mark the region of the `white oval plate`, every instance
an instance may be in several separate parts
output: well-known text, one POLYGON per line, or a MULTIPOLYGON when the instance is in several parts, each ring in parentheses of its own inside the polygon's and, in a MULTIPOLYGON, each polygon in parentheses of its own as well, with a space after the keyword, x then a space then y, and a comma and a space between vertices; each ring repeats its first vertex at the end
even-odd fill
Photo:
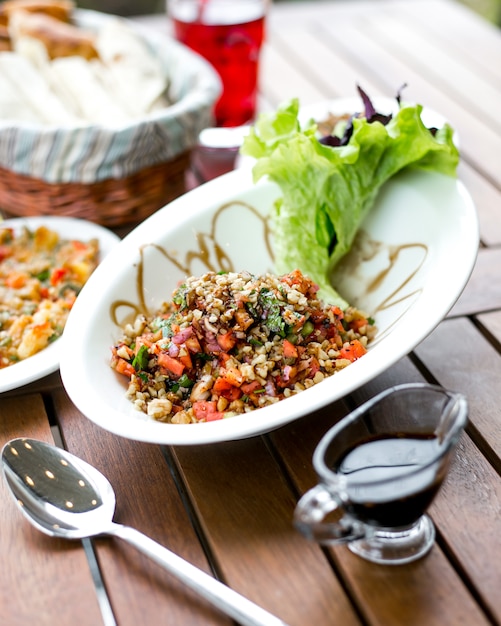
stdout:
MULTIPOLYGON (((25 226, 32 230, 43 225, 56 232, 64 239, 76 239, 84 241, 94 238, 99 240, 101 261, 120 240, 115 234, 103 227, 85 220, 67 217, 46 216, 44 217, 37 217, 15 218, 1 221, 0 226, 13 228, 15 232, 25 226)), ((57 370, 59 366, 61 347, 61 337, 42 351, 26 359, 8 367, 0 370, 0 393, 17 388, 41 378, 57 370)))
POLYGON ((379 329, 377 337, 365 356, 338 373, 302 393, 251 413, 209 423, 178 425, 159 423, 136 410, 125 396, 127 380, 109 367, 110 348, 122 333, 109 314, 115 306, 119 323, 142 303, 152 311, 170 297, 178 282, 191 274, 198 275, 210 269, 247 270, 257 274, 274 269, 267 244, 265 221, 273 202, 280 194, 279 189, 267 180, 253 185, 250 171, 244 168, 218 178, 182 196, 154 214, 127 236, 96 270, 80 295, 69 317, 63 339, 66 345, 61 358, 61 375, 68 394, 82 413, 104 429, 127 438, 160 444, 188 445, 240 439, 272 430, 340 398, 379 374, 408 353, 433 330, 454 304, 467 282, 476 258, 478 243, 478 222, 473 202, 461 183, 449 177, 416 171, 397 176, 384 187, 373 210, 361 229, 366 250, 372 250, 368 260, 359 263, 357 245, 345 270, 342 295, 374 315, 379 329))

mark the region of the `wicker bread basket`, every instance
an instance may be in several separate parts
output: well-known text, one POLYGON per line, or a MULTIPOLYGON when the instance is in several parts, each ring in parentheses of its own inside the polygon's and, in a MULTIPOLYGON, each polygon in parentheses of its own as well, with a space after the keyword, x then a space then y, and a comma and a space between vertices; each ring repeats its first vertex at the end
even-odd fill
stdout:
POLYGON ((4 218, 46 215, 66 216, 84 218, 111 228, 125 225, 138 223, 169 202, 185 192, 185 171, 189 167, 190 159, 188 150, 169 161, 148 167, 126 177, 117 179, 111 178, 91 183, 67 182, 51 183, 0 168, 0 202, 1 212, 4 218))
MULTIPOLYGON (((0 120, 0 212, 5 217, 22 217, 36 215, 53 215, 79 217, 110 227, 118 227, 139 222, 185 191, 185 172, 189 166, 191 149, 196 144, 199 132, 212 123, 212 107, 220 92, 220 82, 216 73, 204 60, 176 42, 152 32, 148 34, 148 42, 160 57, 169 77, 172 105, 132 124, 116 129, 93 126, 76 128, 41 128, 0 120)), ((91 11, 75 11, 77 23, 89 29, 97 28, 109 16, 91 11)))

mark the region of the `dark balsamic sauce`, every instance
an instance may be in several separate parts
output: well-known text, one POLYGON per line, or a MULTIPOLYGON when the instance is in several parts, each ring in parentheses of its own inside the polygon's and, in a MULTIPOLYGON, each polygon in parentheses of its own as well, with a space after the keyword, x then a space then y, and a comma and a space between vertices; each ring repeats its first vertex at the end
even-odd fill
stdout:
POLYGON ((440 462, 429 464, 440 453, 440 442, 434 434, 411 434, 403 433, 396 435, 382 435, 363 441, 347 451, 334 465, 333 471, 348 478, 348 493, 350 501, 346 508, 350 514, 367 524, 390 528, 410 526, 417 521, 431 503, 441 484, 443 472, 436 473, 440 462))

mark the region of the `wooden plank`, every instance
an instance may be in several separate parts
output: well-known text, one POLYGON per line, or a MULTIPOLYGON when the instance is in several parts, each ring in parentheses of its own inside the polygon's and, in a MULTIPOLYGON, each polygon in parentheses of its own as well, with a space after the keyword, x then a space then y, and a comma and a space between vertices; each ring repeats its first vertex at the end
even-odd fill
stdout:
MULTIPOLYGON (((427 557, 417 562, 397 567, 387 567, 368 563, 341 546, 332 550, 344 581, 368 624, 382 626, 398 626, 402 624, 419 626, 423 624, 440 626, 444 624, 489 624, 470 593, 439 547, 435 546, 427 557), (454 603, 449 602, 454 596, 454 603)), ((296 422, 272 434, 272 439, 294 481, 302 493, 315 484, 316 478, 310 461, 316 444, 332 424, 345 414, 347 409, 334 405, 296 422)), ((423 380, 410 361, 406 358, 354 394, 357 405, 384 389, 398 383, 423 380)), ((442 492, 436 498, 442 502, 442 508, 447 508, 451 496, 442 492)))
POLYGON ((423 342, 418 346, 415 352, 433 376, 444 386, 458 389, 468 396, 470 407, 470 420, 481 439, 479 444, 489 447, 497 458, 501 458, 501 432, 497 424, 501 416, 501 407, 499 401, 501 393, 501 358, 498 352, 468 319, 460 318, 445 321, 423 342), (442 358, 445 353, 447 358, 442 358))
POLYGON ((280 468, 270 455, 261 437, 242 441, 228 442, 212 446, 176 447, 176 455, 212 550, 216 556, 224 576, 233 587, 287 622, 291 626, 308 624, 329 624, 334 616, 336 621, 344 625, 359 624, 358 619, 322 552, 317 546, 308 542, 293 528, 292 521, 295 498, 288 488, 280 468))
POLYGON ((501 281, 499 281, 499 270, 501 259, 501 249, 497 248, 480 248, 477 260, 471 276, 463 292, 455 305, 450 312, 450 316, 459 316, 477 314, 500 308, 501 306, 501 281))
POLYGON ((501 501, 501 482, 497 473, 474 444, 469 437, 463 436, 460 441, 447 479, 439 496, 430 508, 430 512, 441 533, 441 541, 458 561, 467 573, 467 577, 476 590, 493 621, 501 621, 501 602, 499 596, 499 588, 501 577, 497 555, 501 549, 499 509, 501 501))
POLYGON ((499 35, 499 28, 494 24, 488 22, 482 17, 461 2, 454 0, 419 0, 415 2, 400 2, 399 10, 408 14, 414 24, 424 24, 431 34, 432 39, 448 46, 464 64, 485 77, 490 82, 501 87, 501 65, 493 60, 501 58, 501 41, 499 35), (447 23, 446 29, 442 26, 447 23))
POLYGON ((61 386, 61 378, 58 369, 57 371, 31 383, 18 388, 7 391, 2 394, 2 397, 6 397, 42 393, 49 393, 53 390, 61 386))
POLYGON ((375 2, 371 0, 358 0, 354 2, 350 0, 336 0, 330 3, 323 0, 304 0, 300 2, 275 2, 268 21, 272 26, 285 28, 302 23, 305 29, 317 28, 319 24, 328 23, 339 28, 339 33, 343 34, 343 27, 346 22, 353 22, 368 16, 380 15, 386 11, 390 13, 395 10, 400 2, 414 0, 396 0, 396 3, 388 2, 388 0, 375 2))
POLYGON ((369 20, 383 21, 388 17, 396 17, 404 23, 411 23, 418 29, 429 31, 429 39, 438 45, 447 47, 454 57, 461 57, 464 63, 473 70, 484 75, 489 82, 497 81, 501 75, 501 67, 498 63, 485 61, 499 59, 501 52, 501 44, 498 28, 457 0, 387 0, 376 2, 372 0, 338 0, 331 2, 310 0, 306 2, 293 2, 275 3, 269 21, 270 26, 277 28, 286 28, 299 24, 303 25, 304 30, 309 30, 312 34, 320 32, 322 24, 328 24, 338 31, 338 36, 332 43, 346 39, 344 27, 349 24, 353 25, 369 20))
MULTIPOLYGON (((296 24, 285 28, 279 23, 272 31, 272 43, 275 49, 279 49, 285 57, 305 74, 314 82, 322 93, 323 99, 330 99, 340 97, 358 97, 356 87, 359 83, 371 96, 386 95, 374 81, 341 53, 337 49, 337 39, 328 42, 319 38, 314 28, 305 30, 304 25, 296 24), (303 54, 306 49, 308 54, 303 54)), ((304 95, 297 86, 293 96, 299 98, 302 106, 304 103, 304 95)))
MULTIPOLYGON (((5 482, 0 480, 0 516, 2 523, 0 538, 0 553, 2 557, 2 566, 0 570, 0 623, 10 626, 33 624, 40 626, 66 626, 74 622, 75 615, 79 615, 79 626, 94 626, 101 622, 101 616, 88 563, 81 543, 48 537, 36 529, 24 518, 15 504, 5 482)), ((53 443, 53 439, 41 397, 37 395, 26 395, 16 398, 0 398, 0 447, 13 438, 25 436, 53 443)))
POLYGON ((500 470, 501 436, 498 425, 501 414, 499 399, 501 391, 501 359, 499 353, 478 330, 475 326, 465 319, 445 320, 416 350, 417 355, 432 374, 443 386, 458 389, 468 397, 470 412, 470 425, 469 432, 482 453, 465 440, 458 454, 458 462, 446 487, 450 494, 454 489, 455 498, 450 500, 448 509, 440 509, 440 518, 447 521, 446 542, 453 544, 455 553, 464 564, 470 578, 481 593, 493 614, 501 619, 501 599, 499 595, 501 576, 497 556, 501 551, 501 481, 499 475, 500 470), (485 457, 490 460, 494 468, 489 464, 485 457))
POLYGON ((436 545, 426 557, 416 562, 394 568, 363 562, 360 558, 348 551, 344 552, 343 563, 347 577, 363 608, 365 618, 370 626, 423 626, 443 626, 444 624, 486 626, 491 623, 483 614, 457 574, 452 568, 439 548, 436 545))
POLYGON ((451 52, 451 47, 445 44, 442 38, 430 37, 428 22, 421 25, 421 29, 417 29, 414 19, 404 20, 400 14, 371 22, 371 35, 394 51, 398 58, 427 78, 432 84, 436 85, 450 97, 459 101, 466 108, 470 109, 492 129, 501 129, 501 121, 496 114, 497 106, 501 99, 501 85, 493 84, 493 80, 486 80, 476 67, 469 68, 458 55, 451 52))
POLYGON ((496 348, 499 352, 499 347, 501 343, 501 311, 494 311, 484 314, 478 315, 477 320, 483 327, 497 342, 496 348))
MULTIPOLYGON (((116 521, 136 528, 210 574, 210 568, 187 513, 182 504, 160 447, 120 438, 101 429, 85 418, 72 404, 63 390, 54 394, 55 407, 65 445, 72 452, 95 466, 106 475, 115 489, 117 498, 116 521)), ((229 620, 168 573, 132 547, 117 539, 96 541, 96 549, 104 580, 119 626, 162 623, 187 624, 230 624, 229 620)))
POLYGON ((263 46, 260 73, 260 88, 267 100, 273 103, 275 107, 291 98, 301 94, 301 101, 304 103, 314 103, 323 98, 323 94, 309 78, 305 77, 304 73, 299 71, 297 67, 285 56, 279 53, 272 43, 268 42, 263 46))
POLYGON ((471 195, 476 207, 478 215, 481 241, 487 246, 498 246, 501 242, 501 191, 480 175, 466 163, 461 162, 458 171, 458 177, 465 185, 468 191, 471 195))
MULTIPOLYGON (((462 155, 465 160, 501 187, 501 170, 497 156, 501 149, 501 137, 492 131, 491 127, 481 118, 477 112, 473 112, 464 104, 464 100, 443 90, 442 84, 434 84, 418 65, 412 65, 409 58, 401 59, 401 50, 388 42, 378 29, 378 18, 362 20, 360 24, 343 26, 343 37, 338 39, 339 46, 344 48, 344 56, 358 63, 362 71, 380 84, 387 94, 393 94, 403 83, 408 85, 404 95, 405 99, 418 102, 444 115, 459 133, 462 155)), ((335 28, 325 23, 319 31, 319 37, 329 41, 336 35, 335 28)), ((413 51, 417 56, 420 51, 413 51)))

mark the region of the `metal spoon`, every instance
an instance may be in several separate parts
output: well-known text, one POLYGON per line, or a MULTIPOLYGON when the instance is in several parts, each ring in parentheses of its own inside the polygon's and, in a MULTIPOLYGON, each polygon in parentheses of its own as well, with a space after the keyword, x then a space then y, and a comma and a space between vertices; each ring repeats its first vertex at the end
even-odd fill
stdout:
POLYGON ((49 535, 71 539, 79 539, 101 535, 113 535, 125 540, 163 567, 222 611, 244 626, 286 626, 284 622, 250 601, 135 529, 113 522, 116 500, 112 485, 98 470, 70 453, 47 443, 27 438, 17 438, 5 444, 2 451, 2 467, 5 479, 21 511, 36 528, 49 535))

